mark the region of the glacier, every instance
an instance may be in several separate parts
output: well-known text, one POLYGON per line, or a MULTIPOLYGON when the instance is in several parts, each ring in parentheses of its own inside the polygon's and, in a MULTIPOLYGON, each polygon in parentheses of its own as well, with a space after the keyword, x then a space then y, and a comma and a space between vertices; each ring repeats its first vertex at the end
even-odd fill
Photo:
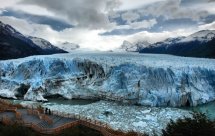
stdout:
POLYGON ((147 106, 168 106, 172 107, 189 106, 194 106, 215 100, 215 59, 210 59, 194 58, 178 57, 170 55, 141 54, 135 53, 94 52, 86 53, 74 52, 69 54, 62 54, 33 56, 14 60, 0 61, 0 96, 4 97, 13 98, 23 97, 24 100, 41 101, 47 101, 46 97, 57 95, 61 96, 67 99, 96 99, 116 101, 147 106))

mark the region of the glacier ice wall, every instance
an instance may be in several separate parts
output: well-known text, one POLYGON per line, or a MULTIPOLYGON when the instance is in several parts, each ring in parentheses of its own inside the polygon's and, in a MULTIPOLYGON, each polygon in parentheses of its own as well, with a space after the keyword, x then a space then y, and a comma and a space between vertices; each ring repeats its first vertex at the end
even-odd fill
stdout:
POLYGON ((215 100, 215 60, 209 59, 186 58, 167 55, 150 55, 130 53, 125 54, 115 53, 90 53, 86 54, 80 53, 67 54, 42 56, 35 56, 22 59, 4 61, 0 61, 0 95, 4 97, 14 98, 18 97, 22 97, 27 100, 42 101, 46 101, 46 96, 59 95, 68 99, 78 98, 85 99, 104 99, 120 101, 136 104, 151 106, 170 106, 174 107, 179 106, 193 106, 215 100))

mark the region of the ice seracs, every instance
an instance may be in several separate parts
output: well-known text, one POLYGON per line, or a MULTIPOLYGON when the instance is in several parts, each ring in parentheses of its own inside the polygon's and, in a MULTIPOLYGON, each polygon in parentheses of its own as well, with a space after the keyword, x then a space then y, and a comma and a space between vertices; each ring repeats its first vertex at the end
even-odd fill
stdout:
MULTIPOLYGON (((215 100, 215 60, 211 59, 201 59, 178 57, 167 55, 151 55, 132 53, 77 53, 45 56, 37 56, 14 60, 0 62, 1 83, 0 90, 10 89, 14 94, 14 96, 21 95, 24 99, 33 100, 39 100, 44 101, 46 96, 56 95, 57 94, 68 99, 76 98, 87 99, 103 99, 119 101, 133 104, 137 104, 151 106, 170 106, 174 107, 179 106, 194 106, 215 100)), ((4 95, 6 97, 11 97, 11 92, 8 96, 4 95)))

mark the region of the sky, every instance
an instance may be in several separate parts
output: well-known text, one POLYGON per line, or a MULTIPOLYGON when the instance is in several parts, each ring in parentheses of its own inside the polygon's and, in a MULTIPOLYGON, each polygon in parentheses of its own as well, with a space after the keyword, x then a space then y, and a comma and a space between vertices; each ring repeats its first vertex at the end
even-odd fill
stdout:
POLYGON ((185 36, 201 30, 209 29, 210 30, 215 30, 215 0, 60 0, 0 0, 0 21, 1 21, 12 26, 20 32, 27 35, 43 38, 58 46, 61 42, 69 42, 78 44, 83 48, 87 48, 99 50, 111 50, 117 48, 126 40, 133 43, 140 41, 145 41, 153 43, 163 40, 170 37, 185 36))

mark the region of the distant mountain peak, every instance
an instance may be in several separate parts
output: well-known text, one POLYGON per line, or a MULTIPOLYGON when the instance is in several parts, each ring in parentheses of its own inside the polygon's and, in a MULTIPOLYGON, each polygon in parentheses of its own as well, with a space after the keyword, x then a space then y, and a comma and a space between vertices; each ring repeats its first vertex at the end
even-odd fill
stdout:
POLYGON ((59 53, 66 53, 66 51, 60 49, 52 45, 51 44, 51 43, 41 38, 31 37, 27 37, 22 34, 15 29, 11 26, 0 21, 0 48, 1 46, 0 55, 0 60, 3 59, 13 59, 30 56, 33 55, 43 55, 59 53))
POLYGON ((138 47, 139 51, 141 48, 149 46, 150 44, 152 44, 147 41, 139 41, 134 44, 138 47))
POLYGON ((60 42, 58 43, 58 47, 68 52, 71 52, 75 50, 80 48, 81 47, 77 44, 68 42, 69 41, 64 41, 66 42, 60 42))
POLYGON ((4 24, 4 23, 0 21, 0 31, 1 29, 0 33, 2 33, 6 35, 10 35, 20 39, 22 39, 26 37, 11 26, 7 24, 4 24))
POLYGON ((134 45, 130 42, 125 40, 124 40, 121 46, 122 48, 126 49, 131 47, 132 46, 134 45))
POLYGON ((52 52, 61 53, 65 53, 67 52, 53 45, 48 41, 42 38, 35 37, 29 36, 27 37, 32 40, 33 43, 37 45, 44 50, 51 53, 52 52))
POLYGON ((0 21, 0 26, 4 26, 5 24, 4 23, 0 21))
POLYGON ((139 41, 135 43, 132 43, 128 41, 124 40, 121 46, 120 45, 120 49, 122 49, 129 52, 137 52, 142 48, 148 46, 149 44, 151 44, 146 41, 139 41))
POLYGON ((194 41, 206 42, 212 40, 214 37, 215 39, 215 30, 202 30, 200 31, 199 31, 190 35, 182 40, 181 42, 194 41))

